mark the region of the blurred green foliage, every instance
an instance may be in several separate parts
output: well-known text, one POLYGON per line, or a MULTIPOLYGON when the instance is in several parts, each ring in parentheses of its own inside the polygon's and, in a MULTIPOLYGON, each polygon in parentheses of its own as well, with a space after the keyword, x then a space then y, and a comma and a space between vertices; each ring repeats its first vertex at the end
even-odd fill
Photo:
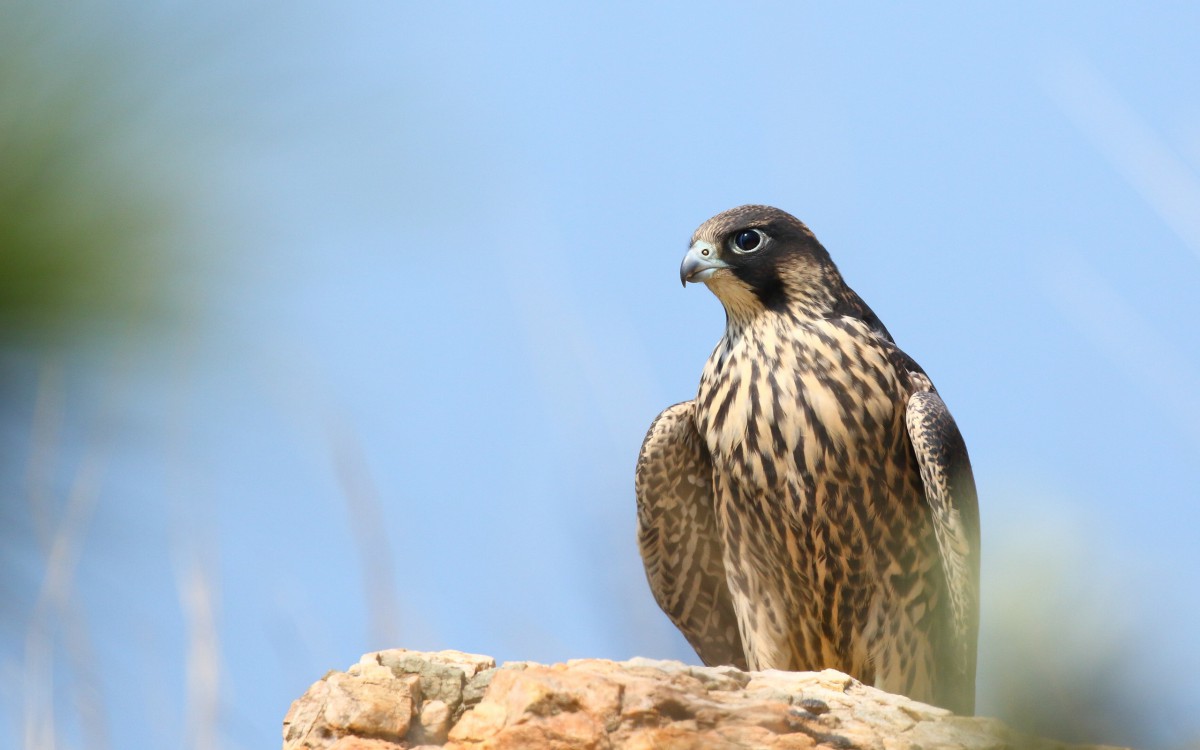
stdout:
POLYGON ((136 156, 136 98, 126 84, 137 78, 115 51, 81 38, 77 29, 65 28, 65 15, 50 16, 50 6, 4 3, 4 22, 0 24, 0 347, 79 343, 82 338, 113 326, 141 325, 164 316, 174 307, 164 284, 169 269, 168 228, 174 222, 174 201, 150 179, 160 166, 148 152, 136 156))
POLYGON ((1047 495, 1035 506, 1000 496, 993 499, 1009 511, 991 537, 999 542, 986 550, 989 572, 983 586, 984 627, 980 647, 979 695, 982 713, 997 716, 1022 732, 1067 742, 1145 747, 1187 747, 1177 742, 1170 700, 1146 701, 1154 680, 1151 667, 1140 663, 1136 579, 1105 557, 1096 543, 1105 537, 1097 527, 1087 524, 1085 512, 1047 495))
MULTIPOLYGON (((185 312, 177 288, 183 202, 179 198, 178 166, 162 157, 164 138, 154 132, 155 77, 140 70, 131 47, 119 47, 94 7, 0 0, 0 569, 0 638, 18 634, 42 578, 52 519, 58 519, 75 476, 78 444, 66 445, 64 370, 73 378, 95 376, 84 362, 97 353, 105 363, 126 358, 128 342, 149 342, 185 312)), ((93 402, 70 405, 84 420, 95 419, 93 402)))

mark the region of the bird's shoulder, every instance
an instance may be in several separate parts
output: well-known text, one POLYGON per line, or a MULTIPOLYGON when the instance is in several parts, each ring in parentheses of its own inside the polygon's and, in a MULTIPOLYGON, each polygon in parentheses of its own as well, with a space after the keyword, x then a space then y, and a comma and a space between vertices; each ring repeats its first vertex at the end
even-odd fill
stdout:
POLYGON ((674 495, 694 491, 683 486, 700 484, 696 476, 711 470, 706 449, 696 430, 694 401, 687 401, 675 404, 662 411, 651 423, 640 450, 635 475, 636 489, 640 505, 658 512, 664 507, 674 507, 674 495))
POLYGON ((888 342, 895 343, 889 331, 869 305, 856 293, 849 286, 844 286, 840 293, 837 297, 832 312, 833 317, 860 321, 871 333, 888 342))
POLYGON ((937 391, 926 372, 916 360, 899 346, 879 317, 863 299, 847 286, 839 297, 831 317, 839 321, 843 325, 854 326, 859 332, 860 336, 883 353, 903 384, 904 390, 911 394, 922 391, 937 391))

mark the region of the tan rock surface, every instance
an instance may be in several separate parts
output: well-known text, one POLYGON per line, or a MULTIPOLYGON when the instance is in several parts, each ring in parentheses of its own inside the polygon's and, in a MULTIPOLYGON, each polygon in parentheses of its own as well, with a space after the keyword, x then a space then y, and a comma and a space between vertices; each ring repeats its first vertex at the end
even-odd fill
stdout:
POLYGON ((426 653, 399 649, 368 654, 344 673, 330 672, 294 703, 284 722, 284 750, 391 750, 444 747, 455 750, 691 750, 842 748, 864 750, 935 750, 940 748, 1053 750, 1070 746, 1020 735, 994 719, 959 717, 944 710, 871 688, 839 672, 745 672, 732 668, 693 667, 677 662, 636 659, 624 662, 587 659, 549 666, 521 661, 496 668, 492 658, 453 651, 426 653))

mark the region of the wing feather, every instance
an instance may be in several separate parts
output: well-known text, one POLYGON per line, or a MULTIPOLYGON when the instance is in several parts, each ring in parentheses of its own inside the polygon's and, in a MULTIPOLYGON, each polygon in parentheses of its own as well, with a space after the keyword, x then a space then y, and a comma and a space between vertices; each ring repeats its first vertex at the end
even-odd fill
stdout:
POLYGON ((906 410, 907 431, 917 458, 927 501, 931 509, 950 602, 950 633, 939 662, 948 666, 937 690, 943 697, 942 704, 966 715, 973 713, 974 702, 979 605, 980 534, 977 495, 965 443, 953 418, 941 398, 921 373, 912 373, 925 387, 911 394, 906 410))
POLYGON ((745 670, 746 663, 722 559, 722 548, 714 514, 711 460, 695 426, 693 400, 671 406, 654 419, 639 453, 635 482, 638 510, 638 541, 648 580, 655 599, 707 665, 733 665, 745 670))

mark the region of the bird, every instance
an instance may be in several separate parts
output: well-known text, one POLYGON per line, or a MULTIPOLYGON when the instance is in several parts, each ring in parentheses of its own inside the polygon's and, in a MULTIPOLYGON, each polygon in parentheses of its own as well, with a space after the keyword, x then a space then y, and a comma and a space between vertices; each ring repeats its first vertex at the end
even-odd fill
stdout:
POLYGON ((653 597, 707 665, 730 665, 745 670, 840 670, 867 684, 967 715, 974 713, 979 601, 980 532, 977 494, 965 442, 956 423, 925 371, 899 347, 875 313, 845 282, 827 251, 803 222, 774 206, 744 205, 716 215, 696 229, 679 271, 682 283, 704 283, 725 307, 726 328, 704 367, 695 398, 669 407, 654 419, 641 446, 635 472, 638 544, 653 597))

